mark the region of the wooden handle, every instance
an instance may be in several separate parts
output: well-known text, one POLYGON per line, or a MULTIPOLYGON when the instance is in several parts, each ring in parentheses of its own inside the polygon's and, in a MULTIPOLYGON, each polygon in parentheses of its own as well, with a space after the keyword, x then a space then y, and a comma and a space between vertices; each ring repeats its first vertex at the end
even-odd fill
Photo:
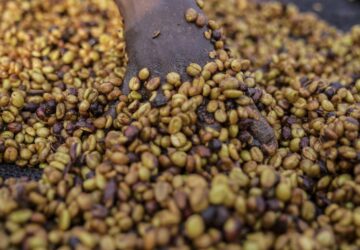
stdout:
MULTIPOLYGON (((125 29, 128 30, 132 28, 135 25, 142 20, 146 13, 153 11, 155 11, 160 5, 163 0, 115 0, 116 3, 125 21, 125 29)), ((161 18, 160 15, 159 18, 161 18)))

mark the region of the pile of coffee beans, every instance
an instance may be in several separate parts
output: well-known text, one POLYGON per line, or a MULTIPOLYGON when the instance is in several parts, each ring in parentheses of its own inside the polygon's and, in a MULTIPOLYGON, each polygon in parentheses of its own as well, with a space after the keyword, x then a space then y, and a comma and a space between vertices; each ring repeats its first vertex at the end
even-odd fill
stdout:
POLYGON ((189 80, 174 71, 162 80, 144 67, 129 83, 123 83, 127 62, 123 24, 113 2, 109 0, 65 1, 49 0, 12 0, 0 5, 0 162, 26 168, 42 168, 44 173, 39 181, 0 177, 0 249, 218 249, 243 250, 292 249, 296 250, 337 249, 360 249, 360 139, 359 134, 360 104, 360 27, 354 27, 349 33, 342 33, 312 15, 299 13, 295 6, 272 3, 257 4, 252 1, 211 0, 198 1, 212 20, 208 20, 190 8, 184 15, 189 24, 210 27, 204 35, 215 45, 210 55, 213 60, 206 65, 190 64, 187 69, 189 80), (275 133, 279 147, 268 147, 264 144, 269 138, 258 139, 251 124, 265 118, 275 133), (164 106, 154 107, 141 91, 142 85, 150 92, 162 91, 169 102, 164 106), (129 84, 130 94, 125 96, 120 89, 123 84, 129 84))

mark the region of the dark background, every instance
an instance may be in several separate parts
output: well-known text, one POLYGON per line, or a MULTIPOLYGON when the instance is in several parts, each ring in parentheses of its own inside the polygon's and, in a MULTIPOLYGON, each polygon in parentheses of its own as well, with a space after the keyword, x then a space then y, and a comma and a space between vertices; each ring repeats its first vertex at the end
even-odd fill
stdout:
POLYGON ((352 26, 356 24, 360 24, 360 0, 280 0, 281 2, 286 3, 293 3, 297 5, 301 11, 312 11, 318 14, 319 16, 338 28, 346 31, 350 30, 352 26), (314 11, 314 5, 319 2, 322 7, 322 11, 314 11))

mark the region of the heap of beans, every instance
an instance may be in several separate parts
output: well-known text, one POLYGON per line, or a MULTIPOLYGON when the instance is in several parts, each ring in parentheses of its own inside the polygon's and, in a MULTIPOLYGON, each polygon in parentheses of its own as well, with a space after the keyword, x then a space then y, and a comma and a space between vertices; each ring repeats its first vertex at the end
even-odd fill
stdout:
MULTIPOLYGON (((131 92, 127 97, 118 89, 123 83, 127 60, 121 19, 111 0, 76 1, 72 0, 12 0, 0 4, 0 163, 13 163, 23 168, 40 167, 45 172, 39 181, 0 178, 0 249, 228 249, 241 250, 292 249, 296 250, 337 249, 360 249, 360 139, 359 134, 360 104, 360 27, 354 27, 349 33, 341 33, 313 16, 299 13, 295 7, 278 4, 256 4, 251 1, 209 0, 204 4, 207 14, 219 23, 208 21, 209 31, 204 35, 214 43, 213 61, 206 65, 190 64, 186 70, 192 81, 186 81, 176 72, 169 73, 163 82, 145 68, 129 81, 131 92), (274 129, 280 147, 274 152, 267 151, 248 132, 249 120, 256 119, 263 115, 274 129), (141 94, 142 85, 150 92, 161 88, 169 101, 164 107, 153 107, 141 94), (253 111, 254 102, 262 114, 253 111), (224 34, 229 37, 226 48, 224 34)), ((183 16, 193 25, 202 24, 204 17, 189 9, 183 16)))

